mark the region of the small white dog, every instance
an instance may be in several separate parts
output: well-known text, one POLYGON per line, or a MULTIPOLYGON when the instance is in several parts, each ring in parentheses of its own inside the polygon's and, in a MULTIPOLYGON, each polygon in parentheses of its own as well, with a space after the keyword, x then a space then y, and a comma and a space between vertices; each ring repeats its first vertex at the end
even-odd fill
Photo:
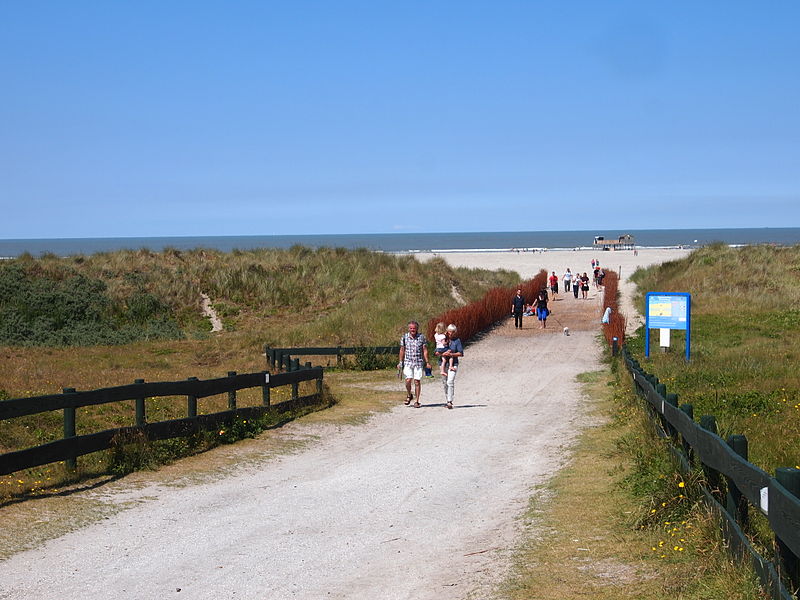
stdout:
POLYGON ((563 332, 565 336, 569 336, 570 334, 569 327, 564 326, 566 327, 563 328, 563 332))

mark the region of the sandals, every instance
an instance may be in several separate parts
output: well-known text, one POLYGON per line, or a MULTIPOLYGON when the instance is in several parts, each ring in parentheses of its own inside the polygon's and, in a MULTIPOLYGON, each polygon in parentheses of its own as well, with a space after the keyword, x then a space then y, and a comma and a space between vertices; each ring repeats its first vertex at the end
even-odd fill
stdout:
POLYGON ((410 404, 412 399, 413 399, 413 395, 407 395, 406 399, 404 402, 405 405, 409 405, 410 404))
POLYGON ((416 402, 415 402, 413 406, 415 407, 413 408, 420 408, 421 406, 421 405, 418 401, 416 402))
POLYGON ((452 402, 447 402, 445 406, 446 406, 447 409, 453 409, 453 405, 452 402))

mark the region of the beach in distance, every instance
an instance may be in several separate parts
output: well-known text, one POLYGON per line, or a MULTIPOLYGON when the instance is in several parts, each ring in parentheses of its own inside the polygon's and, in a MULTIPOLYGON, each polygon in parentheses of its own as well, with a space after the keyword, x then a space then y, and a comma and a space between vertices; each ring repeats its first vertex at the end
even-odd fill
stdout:
POLYGON ((494 270, 504 269, 518 272, 524 280, 530 279, 543 268, 549 272, 555 271, 560 280, 568 267, 572 273, 583 272, 591 273, 592 267, 591 263, 592 259, 598 260, 602 268, 615 270, 624 281, 638 268, 675 260, 688 256, 690 249, 670 248, 642 248, 635 251, 630 250, 604 251, 583 249, 570 251, 534 252, 511 251, 499 252, 467 251, 439 252, 419 252, 413 254, 423 262, 439 256, 452 266, 494 270))
POLYGON ((587 273, 591 277, 592 267, 591 263, 592 259, 599 261, 601 268, 616 271, 620 276, 620 309, 625 315, 628 325, 626 329, 630 333, 636 330, 641 320, 633 304, 636 287, 629 278, 639 268, 681 259, 689 255, 693 250, 676 248, 642 248, 635 251, 631 250, 606 251, 586 250, 539 252, 445 252, 439 253, 425 252, 413 253, 419 260, 424 262, 439 256, 453 267, 479 268, 492 270, 503 269, 518 272, 523 281, 533 278, 542 268, 549 273, 555 271, 559 279, 559 288, 563 289, 562 277, 568 267, 572 273, 587 273))

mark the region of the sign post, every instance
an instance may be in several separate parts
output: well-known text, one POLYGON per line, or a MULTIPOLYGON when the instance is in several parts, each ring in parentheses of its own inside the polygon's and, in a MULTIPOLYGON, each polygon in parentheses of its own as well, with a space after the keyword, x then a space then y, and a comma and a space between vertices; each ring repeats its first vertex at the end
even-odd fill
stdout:
POLYGON ((662 342, 669 339, 669 329, 686 330, 685 354, 687 362, 690 358, 691 320, 691 293, 648 292, 646 296, 646 305, 645 356, 649 358, 650 350, 650 328, 662 329, 662 342), (665 329, 667 336, 663 335, 665 329))

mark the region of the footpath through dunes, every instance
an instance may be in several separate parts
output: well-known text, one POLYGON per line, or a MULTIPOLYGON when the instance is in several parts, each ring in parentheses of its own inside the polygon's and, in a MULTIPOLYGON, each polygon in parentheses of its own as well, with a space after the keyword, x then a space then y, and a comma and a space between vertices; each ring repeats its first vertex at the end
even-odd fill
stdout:
MULTIPOLYGON (((569 446, 584 424, 583 398, 575 375, 600 368, 599 299, 594 289, 588 301, 565 297, 552 303, 553 314, 545 331, 539 330, 535 317, 525 317, 523 330, 515 330, 511 319, 468 347, 456 380, 456 409, 445 410, 440 381, 425 382, 419 410, 402 405, 403 389, 395 378, 398 407, 371 417, 366 424, 324 429, 319 440, 290 455, 254 459, 252 453, 231 473, 213 481, 176 486, 168 467, 151 476, 149 485, 139 488, 126 479, 83 494, 117 505, 120 512, 30 550, 15 554, 1 564, 0 598, 49 599, 111 597, 124 599, 189 598, 426 599, 491 598, 510 567, 522 527, 520 520, 532 495, 569 459, 569 446)), ((300 421, 289 426, 297 434, 321 433, 300 421)))

